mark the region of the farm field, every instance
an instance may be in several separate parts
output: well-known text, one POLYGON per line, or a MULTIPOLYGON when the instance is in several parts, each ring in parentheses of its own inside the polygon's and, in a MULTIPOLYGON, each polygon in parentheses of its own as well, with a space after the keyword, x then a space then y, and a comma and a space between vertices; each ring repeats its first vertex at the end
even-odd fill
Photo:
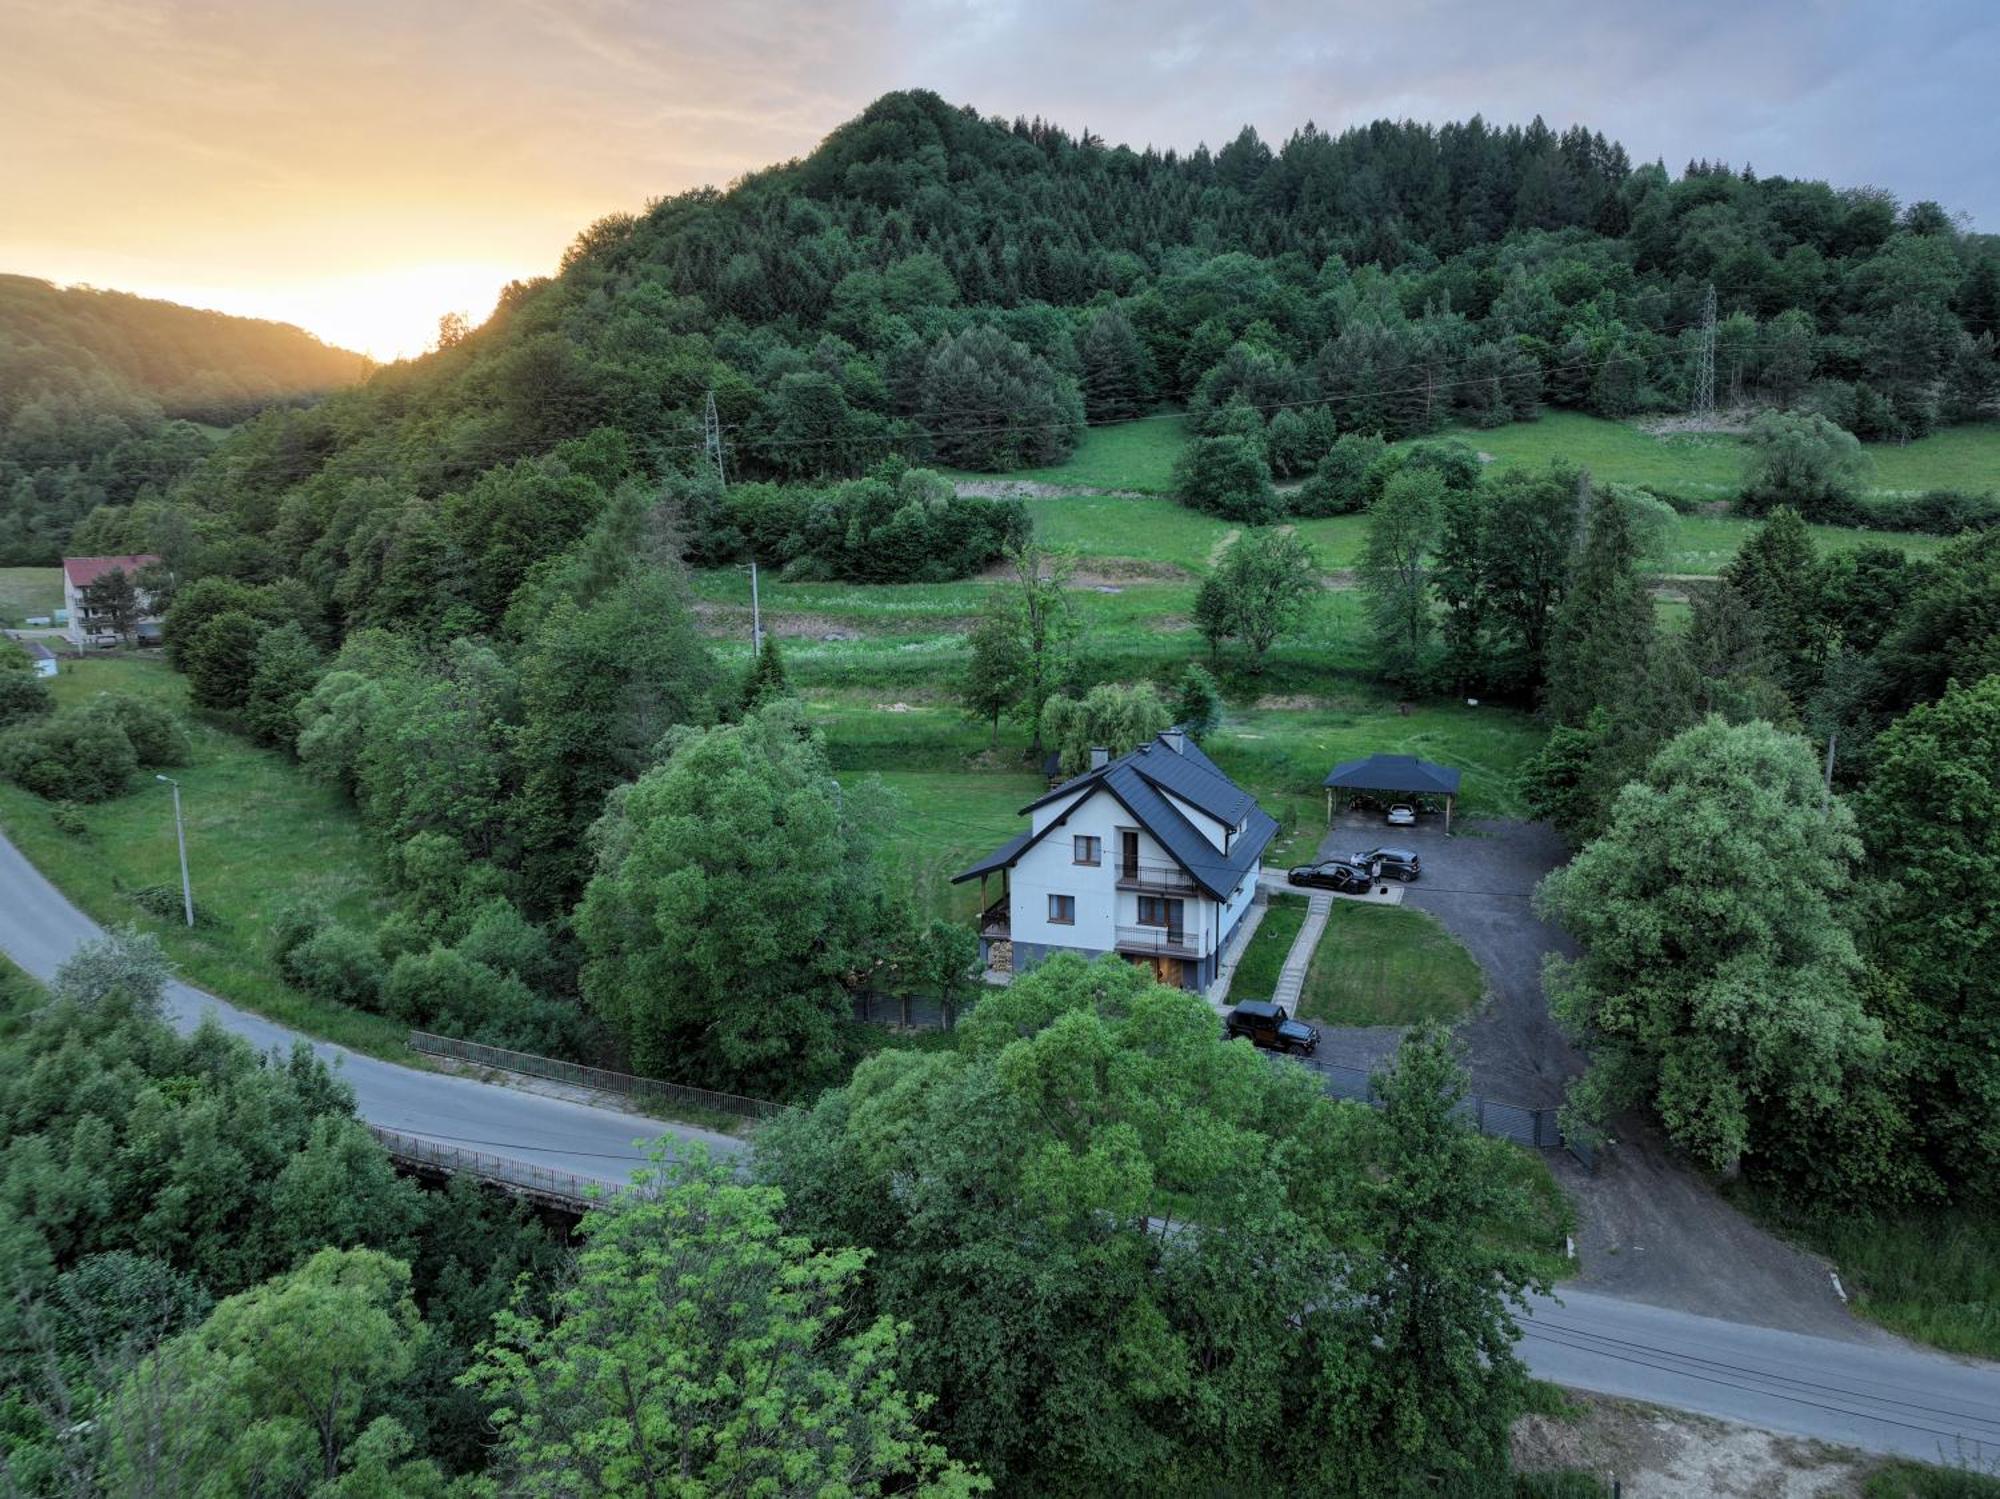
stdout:
POLYGON ((0 626, 19 626, 27 617, 46 616, 63 606, 62 572, 56 567, 0 567, 0 626))
POLYGON ((185 681, 157 658, 105 655, 66 664, 53 686, 59 704, 77 703, 105 690, 157 698, 184 718, 192 744, 191 764, 168 771, 181 782, 190 868, 198 912, 213 920, 189 931, 178 917, 154 917, 131 900, 131 891, 161 885, 178 892, 179 876, 170 791, 141 770, 132 791, 118 799, 78 808, 86 831, 72 836, 55 828, 51 803, 12 784, 0 783, 0 829, 76 904, 105 926, 132 925, 158 935, 182 977, 286 1024, 369 1053, 407 1060, 404 1028, 386 1019, 307 997, 278 980, 264 946, 271 919, 286 904, 301 897, 321 900, 344 923, 370 931, 384 913, 371 854, 358 819, 337 792, 311 781, 281 755, 187 716, 185 681))
POLYGON ((1475 960, 1432 915, 1414 908, 1334 901, 1325 933, 1314 953, 1299 1002, 1301 1016, 1338 1025, 1406 1025, 1427 1019, 1450 1023, 1471 1010, 1483 992, 1483 978, 1475 960))

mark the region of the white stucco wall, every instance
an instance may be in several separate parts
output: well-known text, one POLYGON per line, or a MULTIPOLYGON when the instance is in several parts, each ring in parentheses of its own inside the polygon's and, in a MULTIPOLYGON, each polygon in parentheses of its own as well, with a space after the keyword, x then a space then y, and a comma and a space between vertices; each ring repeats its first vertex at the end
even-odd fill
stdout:
MULTIPOLYGON (((1136 826, 1131 815, 1110 793, 1094 788, 1053 808, 1049 819, 1036 814, 1037 830, 1067 813, 1067 819, 1021 857, 1011 872, 1010 925, 1014 942, 1101 951, 1115 949, 1117 927, 1138 925, 1138 893, 1117 889, 1122 829, 1136 826), (1047 919, 1050 894, 1066 894, 1075 898, 1075 925, 1051 924, 1047 919), (1082 834, 1100 839, 1100 864, 1094 867, 1073 863, 1073 839, 1082 834)), ((1204 955, 1212 951, 1230 916, 1219 925, 1217 904, 1196 892, 1172 896, 1185 902, 1183 918, 1187 941, 1204 955)), ((1164 849, 1143 829, 1139 829, 1138 856, 1143 867, 1160 868, 1174 865, 1164 849)), ((1239 903, 1246 905, 1254 891, 1254 879, 1247 882, 1239 903)))

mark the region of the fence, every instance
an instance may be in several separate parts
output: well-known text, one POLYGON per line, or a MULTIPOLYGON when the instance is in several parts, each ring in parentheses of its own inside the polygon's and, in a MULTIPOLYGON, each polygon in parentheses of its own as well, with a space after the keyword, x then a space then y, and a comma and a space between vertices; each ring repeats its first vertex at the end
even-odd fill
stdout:
POLYGON ((714 1112, 759 1119, 776 1117, 788 1111, 785 1105, 582 1065, 421 1032, 412 1031, 408 1043, 414 1051, 640 1099, 689 1105, 714 1112))
MULTIPOLYGON (((1563 1135, 1557 1107, 1529 1108, 1475 1096, 1462 1098, 1454 1111, 1481 1133, 1542 1149, 1566 1149, 1588 1171, 1595 1171, 1597 1150, 1591 1142, 1563 1135)), ((1334 1097, 1380 1107, 1367 1069, 1305 1057, 1290 1059, 1318 1074, 1326 1091, 1334 1097)))
POLYGON ((852 997, 854 1019, 863 1023, 900 1026, 907 1029, 953 1029, 956 1016, 935 996, 884 993, 870 990, 857 990, 852 997))
POLYGON ((619 1189, 610 1184, 513 1159, 465 1149, 420 1136, 413 1136, 372 1124, 367 1127, 393 1159, 418 1167, 477 1178, 531 1198, 563 1208, 583 1208, 619 1189))

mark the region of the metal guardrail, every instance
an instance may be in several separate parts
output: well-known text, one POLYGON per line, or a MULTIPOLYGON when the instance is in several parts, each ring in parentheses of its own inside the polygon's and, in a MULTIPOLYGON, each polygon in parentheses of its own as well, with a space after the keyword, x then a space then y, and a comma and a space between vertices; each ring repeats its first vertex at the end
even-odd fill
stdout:
POLYGON ((767 1119, 789 1112, 786 1105, 598 1068, 412 1030, 408 1043, 413 1051, 642 1099, 651 1098, 748 1118, 767 1119))
POLYGON ((416 1167, 458 1175, 470 1176, 551 1205, 570 1209, 587 1208, 622 1189, 611 1184, 505 1157, 497 1156, 370 1124, 366 1127, 393 1159, 416 1167))
POLYGON ((1187 958, 1197 958, 1201 956, 1196 937, 1185 930, 1176 932, 1166 927, 1118 925, 1115 930, 1115 946, 1119 951, 1148 953, 1187 958))

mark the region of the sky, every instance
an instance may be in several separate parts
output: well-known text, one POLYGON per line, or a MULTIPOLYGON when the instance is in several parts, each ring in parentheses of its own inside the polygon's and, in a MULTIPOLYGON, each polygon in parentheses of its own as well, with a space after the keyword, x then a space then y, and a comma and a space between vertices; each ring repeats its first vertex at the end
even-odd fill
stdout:
POLYGON ((606 214, 800 155, 884 91, 923 86, 994 116, 1036 115, 1136 146, 1220 147, 1247 122, 1275 144, 1308 119, 1329 131, 1380 117, 1587 125, 1676 170, 1693 156, 1939 201, 1983 231, 2000 230, 2000 140, 1988 102, 2000 43, 2000 4, 1979 0, 1860 4, 1818 0, 1377 0, 1373 3, 1200 0, 756 0, 698 7, 670 0, 0 0, 0 270, 104 286, 288 322, 385 360, 422 351, 447 310, 483 319, 508 280, 551 273, 576 232, 606 214))

